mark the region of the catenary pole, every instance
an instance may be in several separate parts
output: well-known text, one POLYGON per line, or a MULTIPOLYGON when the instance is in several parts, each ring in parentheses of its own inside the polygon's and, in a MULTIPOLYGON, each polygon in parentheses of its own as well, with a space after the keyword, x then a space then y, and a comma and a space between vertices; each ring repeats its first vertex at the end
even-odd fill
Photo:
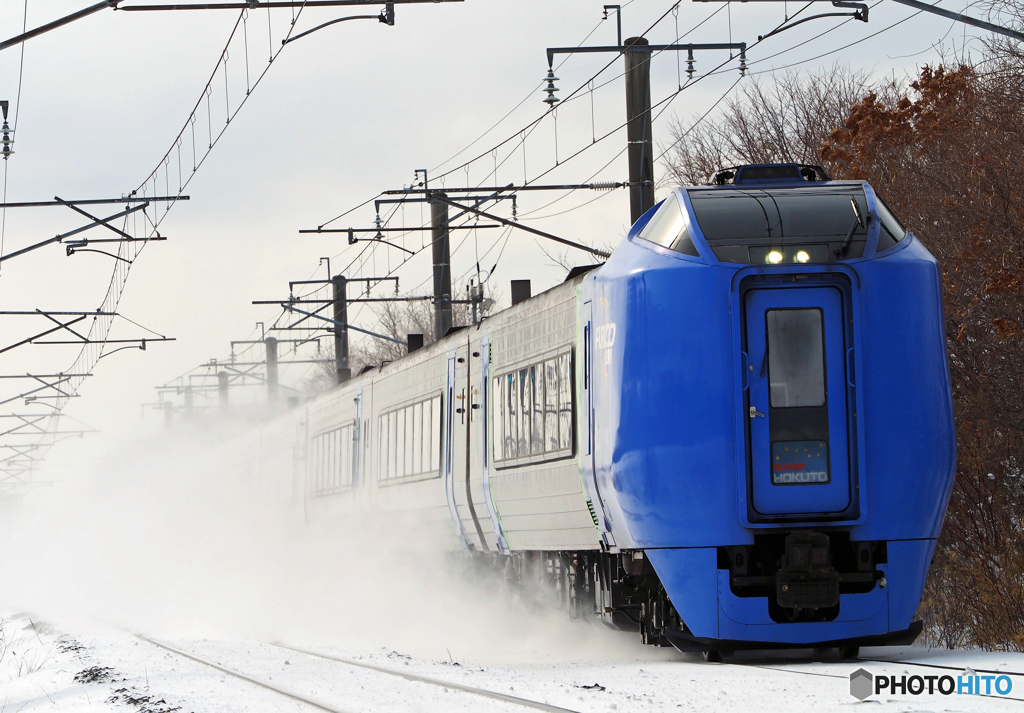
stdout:
MULTIPOLYGON (((450 261, 449 221, 448 204, 439 200, 431 200, 433 276, 433 292, 435 308, 435 339, 442 339, 452 326, 452 295, 450 261)), ((436 195, 442 198, 448 197, 444 193, 436 195)))
POLYGON ((654 166, 651 135, 652 131, 650 79, 650 67, 651 53, 646 51, 628 51, 631 47, 649 45, 648 39, 633 36, 625 41, 625 69, 628 157, 631 223, 635 223, 644 213, 654 205, 654 166))

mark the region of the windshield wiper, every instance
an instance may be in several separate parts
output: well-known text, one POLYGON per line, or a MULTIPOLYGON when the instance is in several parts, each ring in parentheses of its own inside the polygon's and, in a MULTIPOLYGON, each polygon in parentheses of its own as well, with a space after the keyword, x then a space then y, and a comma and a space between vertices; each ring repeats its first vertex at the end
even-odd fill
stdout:
POLYGON ((858 205, 854 198, 851 196, 850 201, 855 217, 855 222, 850 228, 845 239, 840 247, 835 250, 835 254, 838 259, 842 259, 846 254, 848 250, 854 233, 858 227, 864 227, 864 221, 858 205))

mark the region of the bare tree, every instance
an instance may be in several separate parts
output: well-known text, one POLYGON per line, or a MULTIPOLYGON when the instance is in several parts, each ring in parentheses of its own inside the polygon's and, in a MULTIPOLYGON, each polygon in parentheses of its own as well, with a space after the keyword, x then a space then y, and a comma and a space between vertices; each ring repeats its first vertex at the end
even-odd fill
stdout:
POLYGON ((700 185, 706 183, 717 170, 738 164, 792 162, 814 164, 819 162, 818 150, 833 130, 841 126, 851 107, 873 88, 866 73, 837 64, 830 68, 807 75, 787 71, 770 83, 755 78, 744 84, 739 97, 727 100, 721 116, 711 121, 684 121, 677 117, 670 123, 671 147, 665 159, 665 177, 661 183, 671 185, 700 185))

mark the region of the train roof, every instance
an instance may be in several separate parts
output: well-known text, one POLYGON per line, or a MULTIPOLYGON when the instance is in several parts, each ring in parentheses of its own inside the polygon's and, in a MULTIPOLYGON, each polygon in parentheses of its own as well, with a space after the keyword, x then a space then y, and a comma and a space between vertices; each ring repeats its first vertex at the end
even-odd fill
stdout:
POLYGON ((677 188, 671 196, 642 217, 629 233, 630 240, 639 239, 705 263, 727 263, 757 265, 792 263, 820 264, 861 258, 886 250, 903 240, 909 234, 892 212, 865 181, 833 181, 821 167, 798 164, 744 165, 719 171, 708 185, 677 188), (878 246, 869 252, 869 244, 878 246))
POLYGON ((716 171, 708 185, 721 186, 731 185, 742 186, 779 185, 827 182, 831 180, 826 171, 820 165, 790 163, 778 164, 752 164, 736 166, 716 171))

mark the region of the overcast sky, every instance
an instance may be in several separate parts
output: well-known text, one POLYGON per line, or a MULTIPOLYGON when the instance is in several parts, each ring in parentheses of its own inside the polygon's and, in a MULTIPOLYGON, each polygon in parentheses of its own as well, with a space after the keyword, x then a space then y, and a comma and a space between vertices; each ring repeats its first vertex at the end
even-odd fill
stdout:
MULTIPOLYGON (((482 153, 484 158, 445 177, 445 186, 494 184, 492 150, 546 111, 539 85, 547 69, 546 47, 615 43, 615 20, 601 21, 603 3, 596 0, 468 0, 396 7, 395 27, 364 20, 337 24, 295 42, 282 52, 185 190, 192 200, 176 205, 160 229, 170 240, 149 245, 134 265, 118 312, 175 341, 105 357, 67 412, 110 435, 159 426, 161 418, 151 412, 141 421, 142 405, 156 400, 155 387, 210 359, 227 357, 231 339, 253 339, 256 321, 272 322, 278 312, 250 301, 287 297, 289 281, 328 276, 318 259, 328 255, 335 273, 361 255, 339 235, 300 235, 388 189, 410 184, 416 168, 429 168, 432 178, 482 153)), ((166 153, 195 105, 239 15, 234 11, 134 13, 105 10, 30 41, 20 48, 0 51, 0 99, 9 99, 17 116, 16 151, 7 164, 7 201, 118 197, 138 187, 166 153)), ((792 65, 805 72, 839 61, 880 76, 912 74, 918 65, 937 61, 939 49, 979 42, 962 25, 922 14, 883 32, 915 11, 890 1, 872 7, 869 23, 852 22, 812 40, 841 22, 832 18, 813 21, 759 44, 746 57, 754 72, 768 72, 792 65)), ((623 130, 564 161, 625 120, 621 58, 594 82, 594 91, 562 107, 557 116, 558 166, 539 183, 627 180, 623 130)), ((0 301, 6 309, 94 310, 104 295, 114 261, 97 253, 68 256, 56 244, 0 265, 0 301)), ((487 284, 507 303, 510 279, 531 278, 535 293, 560 282, 565 275, 526 233, 482 230, 454 235, 453 271, 456 287, 467 283, 478 261, 485 272, 502 256, 487 284)), ((542 230, 599 245, 615 245, 629 227, 628 195, 620 191, 521 194, 517 211, 542 230)), ((799 3, 732 4, 686 38, 688 42, 756 41, 799 3)), ((555 122, 548 118, 525 140, 525 154, 518 138, 498 150, 497 183, 522 182, 555 167, 555 122)), ((84 221, 68 209, 8 209, 4 231, 4 254, 78 226, 84 221)), ((683 92, 654 123, 655 142, 664 148, 670 119, 702 116, 737 79, 736 62, 683 92)), ((396 271, 402 293, 429 291, 429 250, 398 267, 404 253, 380 247, 367 262, 349 266, 350 277, 396 271)), ((20 34, 26 3, 29 28, 83 8, 90 0, 0 0, 0 37, 20 34)), ((269 41, 266 10, 249 15, 244 27, 251 84, 286 30, 291 11, 275 11, 269 41)), ((27 346, 0 356, 0 373, 63 371, 75 360, 75 347, 27 346)), ((667 43, 722 8, 721 3, 684 2, 646 35, 652 42, 667 43)), ((562 98, 592 78, 613 56, 579 54, 557 69, 562 98)), ((672 6, 665 0, 632 0, 622 10, 624 37, 643 32, 672 6)), ((652 93, 656 103, 678 89, 678 58, 664 53, 652 61, 652 93)), ((296 33, 336 17, 380 10, 377 4, 367 9, 317 8, 300 13, 296 33)), ((47 326, 24 317, 0 318, 0 338, 5 344, 47 326)), ((333 223, 331 227, 369 227, 374 217, 372 203, 333 223)), ((237 38, 227 60, 232 82, 241 81, 247 62, 237 38)), ((238 103, 215 80, 210 115, 238 103)), ((419 225, 420 207, 414 204, 392 218, 392 226, 419 225)), ((728 60, 728 53, 698 54, 698 74, 728 60)), ((146 336, 129 323, 117 323, 112 337, 146 336)), ((282 379, 295 384, 309 367, 288 368, 282 379)), ((372 313, 364 308, 355 322, 373 329, 372 313)), ((403 237, 406 248, 420 248, 426 237, 403 237)), ((568 254, 582 265, 592 261, 585 253, 568 254)), ((941 6, 962 12, 965 3, 943 2, 941 6)), ((68 443, 57 448, 71 454, 83 446, 68 443)), ((834 11, 826 2, 805 13, 834 11)))

